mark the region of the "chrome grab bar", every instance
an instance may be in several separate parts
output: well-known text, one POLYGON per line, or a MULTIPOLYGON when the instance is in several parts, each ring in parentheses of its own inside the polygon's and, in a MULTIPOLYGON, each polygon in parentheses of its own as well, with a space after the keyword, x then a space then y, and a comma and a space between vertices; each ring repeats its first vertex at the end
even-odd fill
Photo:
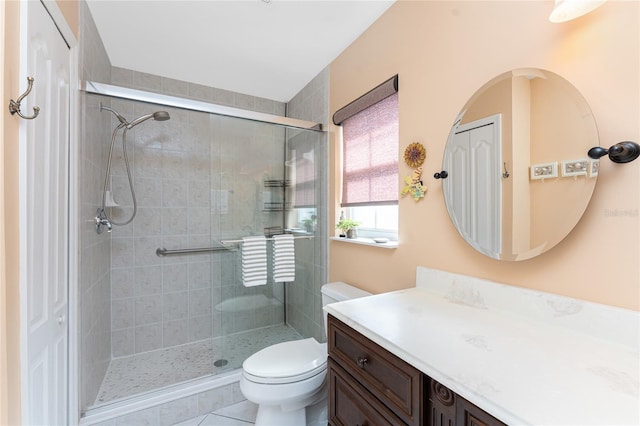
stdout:
MULTIPOLYGON (((213 252, 222 251, 228 251, 232 248, 221 246, 217 246, 215 247, 189 248, 183 249, 174 249, 170 250, 165 248, 158 248, 156 251, 156 255, 159 257, 182 254, 192 254, 213 252)), ((244 241, 241 239, 237 239, 233 240, 221 240, 220 243, 224 245, 225 244, 239 244, 244 241)), ((293 239, 311 239, 315 237, 312 235, 307 235, 303 236, 294 236, 293 239)), ((272 240, 275 238, 266 238, 267 242, 272 240)))

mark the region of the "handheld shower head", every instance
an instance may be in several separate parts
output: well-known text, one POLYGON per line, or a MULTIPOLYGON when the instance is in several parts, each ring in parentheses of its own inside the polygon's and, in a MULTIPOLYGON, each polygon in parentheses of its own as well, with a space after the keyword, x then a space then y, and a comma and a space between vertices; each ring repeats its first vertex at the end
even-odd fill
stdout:
POLYGON ((159 121, 165 121, 170 119, 170 116, 168 112, 164 111, 156 111, 158 112, 154 112, 153 115, 154 120, 159 121))
POLYGON ((157 121, 165 121, 170 119, 169 113, 165 111, 158 111, 153 113, 142 116, 134 120, 127 124, 127 128, 130 129, 139 124, 151 118, 157 121))
POLYGON ((100 110, 106 110, 111 112, 117 117, 121 124, 127 127, 128 130, 139 124, 151 118, 157 121, 165 121, 170 119, 169 113, 165 111, 159 111, 149 114, 140 117, 130 122, 129 122, 120 114, 115 110, 111 108, 107 107, 100 103, 100 110))
POLYGON ((121 123, 113 131, 110 145, 102 196, 102 204, 95 219, 96 221, 96 231, 101 234, 103 226, 107 226, 110 233, 112 225, 116 225, 121 226, 129 224, 135 218, 137 211, 137 204, 133 182, 126 146, 126 135, 128 130, 141 123, 151 118, 158 121, 164 121, 170 119, 169 113, 165 111, 159 111, 139 117, 131 122, 129 122, 120 114, 114 109, 104 106, 100 102, 100 110, 107 110, 114 114, 121 123), (128 220, 121 222, 117 222, 111 219, 106 209, 113 206, 107 204, 107 196, 109 192, 109 184, 111 173, 111 167, 114 145, 118 132, 124 128, 122 138, 123 156, 128 179, 130 192, 133 203, 133 212, 128 220))

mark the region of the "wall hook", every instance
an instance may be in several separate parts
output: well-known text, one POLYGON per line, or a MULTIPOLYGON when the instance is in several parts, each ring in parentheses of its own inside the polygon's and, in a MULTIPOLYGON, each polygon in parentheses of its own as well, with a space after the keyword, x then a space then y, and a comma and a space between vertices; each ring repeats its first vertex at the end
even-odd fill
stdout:
POLYGON ((502 177, 504 178, 508 178, 510 175, 509 171, 508 173, 506 162, 503 162, 504 172, 502 173, 502 177))
POLYGON ((23 99, 31 92, 33 85, 34 81, 33 77, 28 76, 27 79, 28 83, 28 87, 26 91, 15 101, 11 98, 9 105, 9 110, 12 115, 17 113, 21 118, 30 120, 35 118, 39 115, 40 108, 36 106, 33 107, 34 114, 31 116, 24 116, 20 110, 20 104, 23 99))
POLYGON ((434 176, 435 179, 446 179, 448 176, 448 172, 444 170, 443 171, 435 173, 434 176))

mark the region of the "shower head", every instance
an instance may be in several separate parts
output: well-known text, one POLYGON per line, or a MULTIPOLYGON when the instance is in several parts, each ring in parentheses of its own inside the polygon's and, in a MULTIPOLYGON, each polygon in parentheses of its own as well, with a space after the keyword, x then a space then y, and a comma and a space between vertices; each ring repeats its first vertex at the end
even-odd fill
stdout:
POLYGON ((153 116, 154 120, 159 121, 165 121, 170 119, 170 116, 168 112, 164 111, 158 111, 154 113, 153 112, 153 116))
POLYGON ((138 118, 127 124, 127 128, 130 129, 135 126, 151 118, 157 121, 165 121, 170 119, 169 113, 165 111, 158 111, 153 113, 142 116, 138 118))
POLYGON ((169 113, 165 111, 159 111, 149 114, 140 117, 130 122, 129 122, 120 114, 115 110, 111 108, 107 107, 100 103, 100 110, 106 110, 111 112, 117 117, 121 124, 127 127, 128 130, 139 124, 151 118, 157 121, 165 121, 170 119, 169 113))

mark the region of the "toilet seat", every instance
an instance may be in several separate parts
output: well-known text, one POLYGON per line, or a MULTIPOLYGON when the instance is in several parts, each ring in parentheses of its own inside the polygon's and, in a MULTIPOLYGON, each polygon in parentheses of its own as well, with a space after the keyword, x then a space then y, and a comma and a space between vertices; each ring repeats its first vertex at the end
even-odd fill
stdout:
POLYGON ((270 346, 257 352, 245 360, 243 364, 244 377, 253 382, 268 384, 280 384, 301 381, 325 372, 327 367, 327 353, 326 344, 321 344, 313 338, 284 342, 270 346))

